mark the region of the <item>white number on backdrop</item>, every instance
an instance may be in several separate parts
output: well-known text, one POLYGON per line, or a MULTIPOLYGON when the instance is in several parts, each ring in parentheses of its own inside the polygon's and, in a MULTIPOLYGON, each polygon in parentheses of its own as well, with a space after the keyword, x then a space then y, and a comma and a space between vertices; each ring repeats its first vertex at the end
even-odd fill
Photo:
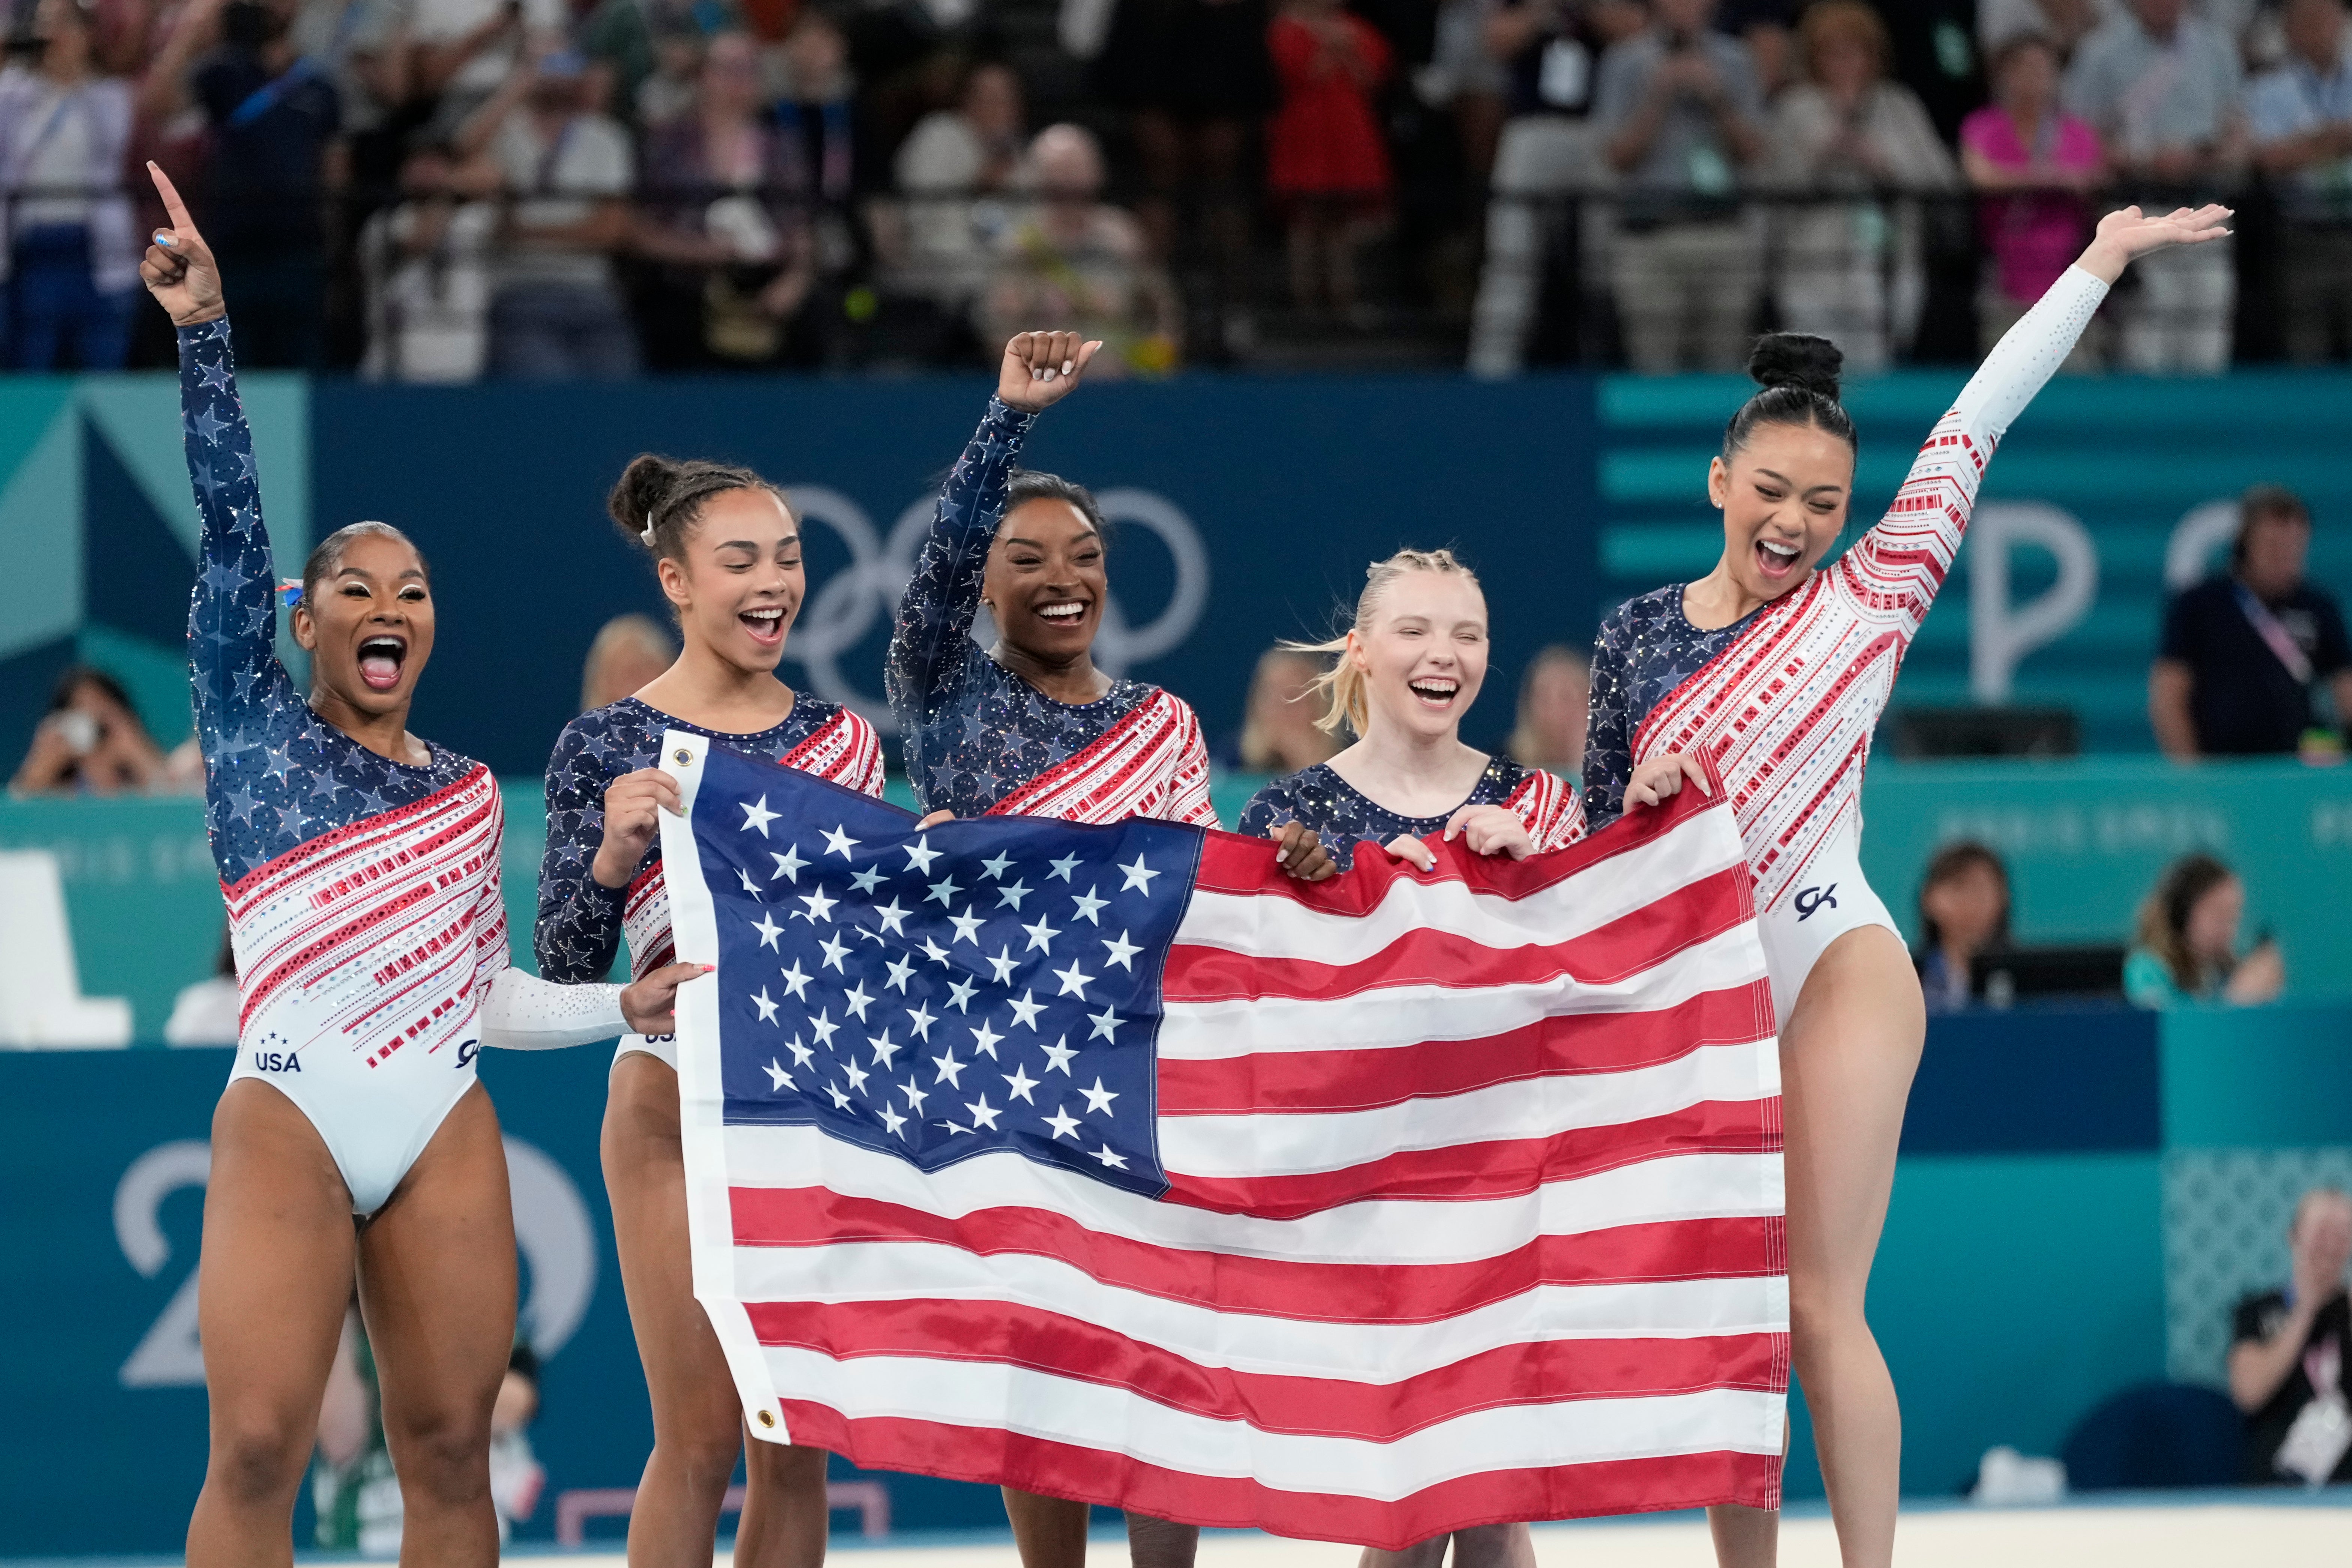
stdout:
MULTIPOLYGON (((551 1358, 575 1332, 593 1297, 597 1262, 593 1226, 577 1187, 552 1158, 525 1142, 510 1137, 504 1140, 518 1246, 530 1268, 530 1292, 519 1315, 541 1359, 551 1358)), ((127 1261, 143 1277, 153 1279, 171 1262, 172 1247, 158 1221, 163 1202, 174 1191, 207 1184, 211 1161, 209 1145, 188 1139, 158 1145, 133 1162, 118 1183, 112 1211, 116 1238, 127 1261)), ((121 1384, 134 1388, 202 1385, 205 1377, 198 1328, 197 1271, 193 1268, 119 1371, 121 1384)))
MULTIPOLYGON (((878 695, 862 690, 841 670, 841 658, 876 629, 880 617, 894 614, 936 510, 936 497, 919 499, 902 510, 886 542, 870 517, 855 500, 826 486, 793 485, 786 489, 804 525, 822 524, 837 537, 850 556, 847 563, 828 575, 803 605, 784 656, 805 670, 809 688, 825 700, 845 704, 891 733, 896 723, 878 695)), ((1135 525, 1157 536, 1171 557, 1174 581, 1169 602, 1150 622, 1131 626, 1115 594, 1106 603, 1093 657, 1097 666, 1114 676, 1124 675, 1132 665, 1161 657, 1181 646, 1195 629, 1207 602, 1210 581, 1209 555, 1195 526, 1181 510, 1154 491, 1119 487, 1097 497, 1107 522, 1135 525)), ((994 639, 984 612, 972 635, 984 644, 994 639)))

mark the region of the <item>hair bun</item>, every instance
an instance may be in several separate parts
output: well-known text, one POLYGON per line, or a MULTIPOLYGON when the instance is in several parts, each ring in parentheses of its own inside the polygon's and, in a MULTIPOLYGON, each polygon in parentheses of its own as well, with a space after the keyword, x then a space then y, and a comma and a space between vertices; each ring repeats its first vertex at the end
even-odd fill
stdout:
POLYGON ((1808 333, 1775 332, 1758 338, 1748 361, 1748 374, 1764 389, 1787 386, 1818 395, 1834 403, 1839 398, 1843 354, 1828 338, 1808 333))
POLYGON ((606 499, 608 515, 623 533, 642 548, 653 548, 644 536, 651 514, 660 510, 675 490, 684 465, 667 457, 646 452, 630 460, 606 499))

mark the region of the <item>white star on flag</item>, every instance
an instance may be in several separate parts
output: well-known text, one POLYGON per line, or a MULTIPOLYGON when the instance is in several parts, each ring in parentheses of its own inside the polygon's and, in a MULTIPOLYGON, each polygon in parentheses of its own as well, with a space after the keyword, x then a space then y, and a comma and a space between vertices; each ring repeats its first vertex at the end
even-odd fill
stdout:
POLYGON ((1133 889, 1142 891, 1147 898, 1150 896, 1150 882, 1163 873, 1147 868, 1142 854, 1139 854, 1136 861, 1131 865, 1121 864, 1117 867, 1125 879, 1121 891, 1133 889))
POLYGON ((760 890, 748 871, 739 868, 738 875, 744 891, 750 894, 756 900, 760 890))
POLYGON ((960 1089, 960 1074, 967 1064, 954 1058, 951 1050, 931 1059, 939 1073, 934 1082, 946 1082, 960 1089))
POLYGON ((1066 882, 1072 881, 1075 870, 1080 863, 1080 857, 1073 855, 1050 861, 1051 875, 1066 882))
POLYGON ((874 912, 882 922, 883 929, 890 934, 903 936, 903 924, 909 912, 894 899, 888 904, 875 906, 874 912))
POLYGON ((776 870, 772 876, 772 880, 780 877, 796 885, 798 870, 810 863, 798 855, 796 847, 788 846, 787 850, 782 854, 770 853, 776 865, 776 870))
POLYGON ((939 901, 943 909, 948 908, 954 895, 963 889, 950 879, 942 879, 940 882, 929 884, 926 901, 939 901))
POLYGON ((768 837, 768 823, 775 819, 779 814, 766 808, 766 796, 764 793, 756 803, 745 805, 739 802, 747 817, 740 831, 755 829, 764 837, 768 837))
POLYGON ((886 1101, 879 1107, 879 1114, 887 1132, 904 1139, 902 1129, 908 1119, 891 1108, 886 1101))
POLYGON ((1013 858, 1009 855, 1001 854, 996 857, 982 862, 984 875, 991 879, 1000 879, 1004 871, 1011 866, 1013 858))
POLYGON ((754 923, 753 929, 759 931, 762 947, 776 950, 778 939, 783 934, 783 928, 775 924, 770 915, 763 911, 761 921, 754 923))
POLYGON ((963 981, 952 981, 950 984, 950 994, 947 1003, 961 1013, 968 1013, 968 1005, 977 991, 976 984, 963 981))
POLYGON ((1108 951, 1106 962, 1132 973, 1131 958, 1144 950, 1129 941, 1129 932, 1123 930, 1116 941, 1105 939, 1102 943, 1108 951))
POLYGON ((887 965, 888 977, 887 983, 889 988, 903 994, 907 992, 914 972, 915 965, 911 956, 892 961, 887 965))
POLYGON ((1021 928, 1028 934, 1029 942, 1024 952, 1043 950, 1050 955, 1052 940, 1060 933, 1058 930, 1050 926, 1042 915, 1036 923, 1021 928))
POLYGON ((1048 1058, 1047 1068, 1049 1072, 1058 1070, 1066 1076, 1070 1075, 1069 1062, 1077 1053, 1076 1049, 1066 1047, 1066 1037, 1063 1037, 1052 1045, 1040 1047, 1048 1058))
POLYGON ((820 920, 830 922, 832 919, 830 911, 839 900, 828 897, 820 887, 810 894, 797 896, 807 908, 807 912, 794 916, 814 922, 820 920))
POLYGON ((983 1093, 975 1102, 966 1102, 966 1109, 972 1114, 975 1129, 984 1127, 992 1131, 995 1130, 996 1121, 1001 1112, 999 1109, 990 1107, 983 1093))
POLYGON ((810 1020, 810 1026, 816 1038, 818 1045, 830 1048, 832 1037, 841 1026, 829 1019, 829 1009, 821 1011, 810 1020))
POLYGON ((1015 882, 999 887, 1000 909, 1010 907, 1016 911, 1020 910, 1021 901, 1031 890, 1024 881, 1015 882))
POLYGON ((1076 1142, 1075 1134, 1081 1122, 1067 1114, 1066 1108, 1058 1109, 1054 1116, 1044 1119, 1052 1131, 1052 1136, 1056 1139, 1068 1138, 1076 1142))
POLYGON ((825 841, 825 853, 840 855, 845 861, 851 859, 850 849, 860 841, 847 837, 845 827, 839 826, 822 835, 825 841))
POLYGON ((1076 917, 1099 926, 1098 911, 1108 905, 1108 900, 1097 896, 1094 888, 1090 886, 1087 893, 1076 897, 1075 913, 1076 917))
POLYGON ((764 986, 750 999, 759 1010, 759 1021, 772 1024, 776 1023, 778 1004, 771 999, 764 986))
POLYGON ((820 944, 824 956, 824 966, 845 973, 844 965, 849 952, 848 944, 828 935, 820 944))
POLYGON ((814 1053, 811 1048, 803 1045, 797 1034, 786 1047, 795 1056, 795 1067, 806 1068, 813 1064, 814 1053))
POLYGON ((845 1072, 853 1089, 862 1093, 869 1075, 852 1059, 845 1063, 845 1072))
POLYGON ((1102 1014, 1087 1016, 1093 1029, 1088 1039, 1098 1038, 1115 1040, 1115 1030, 1119 1021, 1108 1005, 1102 1014))
POLYGON ((956 929, 956 934, 950 942, 971 940, 977 948, 979 944, 979 932, 984 922, 984 918, 971 915, 968 907, 966 912, 961 915, 951 914, 948 917, 956 929))
POLYGON ((886 874, 878 865, 870 867, 864 871, 855 873, 850 879, 852 886, 860 893, 870 895, 884 879, 886 874))
POLYGON ((940 858, 943 852, 929 849, 927 834, 911 846, 902 846, 909 860, 908 870, 919 876, 928 874, 931 861, 940 858))
POLYGON ((866 1017, 866 1009, 876 998, 865 991, 861 981, 853 984, 852 988, 845 994, 845 1001, 851 1016, 862 1022, 866 1017))
POLYGON ((1085 999, 1085 986, 1092 982, 1095 977, 1083 973, 1075 959, 1066 970, 1052 972, 1062 984, 1057 995, 1076 995, 1082 1003, 1085 999))
POLYGON ((1016 1063, 1015 1074, 1003 1076, 1008 1087, 1008 1099, 1016 1099, 1034 1104, 1032 1092, 1040 1081, 1027 1078, 1024 1067, 1016 1063))
POLYGON ((1126 1157, 1114 1152, 1107 1143, 1092 1156, 1097 1159, 1108 1168, 1124 1169, 1127 1163, 1126 1157))
POLYGON ((910 1026, 919 1040, 928 1043, 928 1030, 938 1019, 919 1004, 916 1007, 907 1010, 910 1022, 910 1026))
POLYGON ((1005 1037, 995 1032, 984 1018, 982 1024, 972 1031, 974 1037, 973 1045, 976 1056, 983 1053, 993 1059, 997 1058, 996 1047, 1005 1037))
POLYGON ((1110 1101, 1119 1097, 1117 1092, 1107 1089, 1097 1075, 1093 1087, 1077 1090, 1087 1101, 1087 1112, 1092 1113, 1098 1112, 1107 1116, 1111 1116, 1110 1101))
POLYGON ((1002 984, 1009 984, 1017 967, 1017 961, 1011 957, 1009 943, 1001 948, 999 954, 985 959, 994 972, 994 983, 1002 984))
POLYGON ((898 1086, 901 1092, 907 1096, 911 1110, 917 1116, 921 1114, 929 1091, 920 1089, 911 1079, 908 1082, 898 1086))
POLYGON ((783 982, 787 984, 791 1000, 803 999, 806 987, 812 978, 802 970, 796 958, 792 965, 781 972, 783 982))
POLYGON ((779 1093, 787 1089, 796 1089, 796 1085, 788 1073, 772 1057, 771 1062, 762 1069, 768 1073, 772 1079, 772 1093, 779 1093))
POLYGON ((1014 1026, 1026 1026, 1035 1031, 1035 1016, 1044 1010, 1045 1005, 1034 1002, 1034 990, 1025 990, 1021 998, 1007 1001, 1016 1016, 1013 1020, 1014 1026))
POLYGON ((888 1031, 885 1029, 880 1035, 868 1037, 868 1043, 875 1052, 875 1061, 877 1065, 887 1068, 894 1065, 895 1055, 903 1047, 890 1039, 888 1031))

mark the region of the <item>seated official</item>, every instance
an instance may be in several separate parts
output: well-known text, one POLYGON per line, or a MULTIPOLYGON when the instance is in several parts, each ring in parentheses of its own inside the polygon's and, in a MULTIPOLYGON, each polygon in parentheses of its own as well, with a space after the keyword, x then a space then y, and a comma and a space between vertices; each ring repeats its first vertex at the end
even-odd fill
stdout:
POLYGON ((2297 1205, 2288 1233, 2293 1278, 2287 1289, 2252 1294, 2237 1304, 2227 1364, 2230 1394, 2248 1419, 2243 1479, 2250 1484, 2352 1482, 2352 1414, 2347 1414, 2347 1397, 2352 1397, 2352 1307, 2347 1307, 2347 1269, 2352 1263, 2352 1196, 2332 1186, 2308 1190, 2297 1205))

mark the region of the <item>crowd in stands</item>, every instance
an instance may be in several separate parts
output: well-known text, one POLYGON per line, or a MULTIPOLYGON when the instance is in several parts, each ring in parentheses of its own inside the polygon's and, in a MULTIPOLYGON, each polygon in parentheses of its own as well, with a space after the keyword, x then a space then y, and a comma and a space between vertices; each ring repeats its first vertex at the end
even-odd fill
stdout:
POLYGON ((1271 325, 1402 351, 1423 322, 1477 373, 1507 375, 1533 360, 1731 369, 1761 325, 1826 331, 1857 369, 1976 353, 2063 269, 2104 203, 2228 200, 2242 209, 2240 243, 2169 251, 2117 300, 2077 364, 2198 373, 2248 356, 2338 361, 2352 353, 2352 48, 2344 0, 14 0, 0 83, 0 203, 7 365, 96 368, 169 361, 169 334, 133 303, 136 242, 160 214, 136 170, 152 156, 187 191, 231 281, 244 360, 409 380, 625 376, 643 370, 968 363, 1011 322, 1066 319, 1112 343, 1099 369, 1145 373, 1263 356, 1271 325))

